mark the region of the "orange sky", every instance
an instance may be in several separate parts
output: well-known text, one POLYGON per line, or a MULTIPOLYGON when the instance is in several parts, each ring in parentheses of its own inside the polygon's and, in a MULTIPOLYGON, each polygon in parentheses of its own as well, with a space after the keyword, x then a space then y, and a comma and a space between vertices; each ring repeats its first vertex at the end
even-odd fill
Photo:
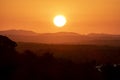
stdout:
POLYGON ((120 0, 0 0, 0 30, 16 29, 20 29, 31 30, 39 33, 58 32, 65 32, 63 31, 72 32, 76 32, 81 34, 96 33, 103 33, 116 34, 120 34, 120 0), (68 20, 66 25, 62 28, 58 28, 54 26, 53 21, 53 17, 60 14, 63 14, 67 19, 68 20))

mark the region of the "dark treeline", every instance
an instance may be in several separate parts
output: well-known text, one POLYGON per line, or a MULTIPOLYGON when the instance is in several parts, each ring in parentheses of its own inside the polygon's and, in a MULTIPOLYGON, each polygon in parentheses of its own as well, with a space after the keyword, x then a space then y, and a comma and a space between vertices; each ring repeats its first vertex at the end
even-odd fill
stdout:
POLYGON ((110 62, 108 62, 105 64, 99 64, 94 60, 78 63, 76 63, 72 61, 67 59, 59 58, 54 57, 54 54, 50 52, 47 52, 40 56, 37 56, 36 54, 29 50, 24 51, 23 55, 18 52, 17 52, 15 48, 18 45, 13 41, 11 40, 7 37, 1 35, 0 38, 0 80, 120 80, 120 65, 118 64, 114 64, 110 62))

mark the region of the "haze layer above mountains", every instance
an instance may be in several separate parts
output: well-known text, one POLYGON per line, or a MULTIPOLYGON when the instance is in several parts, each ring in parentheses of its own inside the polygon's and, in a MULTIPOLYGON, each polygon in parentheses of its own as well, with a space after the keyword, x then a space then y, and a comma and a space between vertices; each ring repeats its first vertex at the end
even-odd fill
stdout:
POLYGON ((31 31, 19 30, 8 30, 4 31, 0 31, 0 35, 3 35, 8 37, 17 42, 27 42, 38 43, 53 44, 75 44, 79 45, 80 44, 91 44, 95 45, 93 44, 102 45, 120 45, 120 35, 116 35, 104 34, 96 34, 94 33, 86 35, 82 35, 72 32, 65 32, 49 33, 36 33, 31 31))

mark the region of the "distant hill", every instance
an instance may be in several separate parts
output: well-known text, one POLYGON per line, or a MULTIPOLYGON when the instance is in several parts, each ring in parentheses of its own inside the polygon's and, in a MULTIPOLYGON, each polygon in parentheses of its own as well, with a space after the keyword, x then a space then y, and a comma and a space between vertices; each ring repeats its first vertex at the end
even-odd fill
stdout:
POLYGON ((0 34, 5 35, 17 35, 20 36, 18 35, 30 36, 37 35, 37 33, 31 31, 19 30, 8 30, 4 31, 0 31, 0 34))
POLYGON ((93 33, 86 35, 82 35, 72 32, 65 32, 49 33, 41 33, 43 34, 32 32, 33 31, 19 30, 8 30, 4 31, 0 31, 0 35, 4 35, 9 37, 17 42, 27 42, 38 43, 53 44, 90 44, 105 45, 120 45, 120 35, 103 34, 97 34, 93 33))

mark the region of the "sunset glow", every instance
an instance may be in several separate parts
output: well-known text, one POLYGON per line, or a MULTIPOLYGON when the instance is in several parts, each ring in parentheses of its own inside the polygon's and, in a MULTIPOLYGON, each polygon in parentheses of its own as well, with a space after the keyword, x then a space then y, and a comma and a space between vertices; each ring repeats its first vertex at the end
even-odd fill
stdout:
POLYGON ((120 34, 120 0, 73 0, 59 0, 61 1, 55 0, 0 0, 0 30, 4 30, 15 29, 19 30, 20 29, 24 30, 28 30, 40 33, 44 33, 65 32, 73 32, 81 34, 98 33, 118 34, 120 34), (60 22, 56 20, 53 25, 53 18, 60 14, 65 16, 67 20, 67 24, 66 25, 64 20, 64 22, 60 21, 60 22), (61 27, 62 25, 62 28, 58 28, 56 27, 61 27))

